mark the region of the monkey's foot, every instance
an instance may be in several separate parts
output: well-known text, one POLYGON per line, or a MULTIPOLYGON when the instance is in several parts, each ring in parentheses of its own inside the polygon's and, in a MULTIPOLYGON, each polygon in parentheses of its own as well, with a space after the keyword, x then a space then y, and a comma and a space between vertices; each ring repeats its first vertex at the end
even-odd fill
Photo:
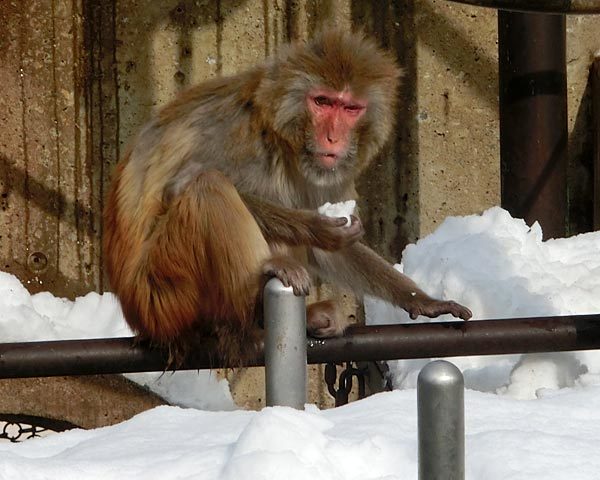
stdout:
POLYGON ((268 259, 263 266, 263 274, 269 277, 276 277, 287 287, 292 287, 295 295, 308 295, 311 287, 311 281, 309 273, 303 265, 295 259, 285 256, 278 256, 268 259))
POLYGON ((434 318, 444 314, 450 314, 455 317, 467 320, 472 317, 472 312, 467 308, 453 301, 441 301, 435 300, 425 304, 421 304, 408 307, 406 309, 409 314, 411 319, 415 319, 420 315, 426 316, 430 318, 434 318))
POLYGON ((346 317, 341 313, 336 303, 330 300, 326 300, 309 305, 307 309, 307 333, 311 336, 317 338, 328 338, 340 336, 342 335, 350 323, 346 317))

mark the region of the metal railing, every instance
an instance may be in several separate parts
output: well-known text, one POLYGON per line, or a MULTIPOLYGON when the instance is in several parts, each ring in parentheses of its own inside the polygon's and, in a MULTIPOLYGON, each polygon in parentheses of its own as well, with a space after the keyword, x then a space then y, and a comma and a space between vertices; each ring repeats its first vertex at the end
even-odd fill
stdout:
MULTIPOLYGON (((373 326, 351 326, 343 337, 327 339, 306 339, 307 364, 352 361, 365 361, 481 355, 586 350, 600 348, 600 314, 551 317, 520 318, 474 321, 417 323, 373 326)), ((8 343, 0 343, 0 378, 17 378, 161 371, 168 368, 168 353, 159 349, 151 348, 135 342, 130 336, 119 338, 8 343)), ((207 342, 195 349, 179 368, 183 370, 234 367, 218 360, 215 343, 207 342)), ((264 349, 259 349, 258 354, 247 366, 264 366, 264 349)))

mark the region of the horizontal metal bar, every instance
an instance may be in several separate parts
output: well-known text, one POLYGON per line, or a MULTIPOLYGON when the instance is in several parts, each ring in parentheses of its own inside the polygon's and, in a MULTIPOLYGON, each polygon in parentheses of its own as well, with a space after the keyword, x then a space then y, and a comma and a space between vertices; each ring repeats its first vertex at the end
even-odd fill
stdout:
MULTIPOLYGON (((308 364, 349 361, 364 361, 479 355, 585 350, 600 348, 600 315, 581 315, 577 316, 545 317, 462 322, 440 322, 374 326, 352 326, 343 337, 323 340, 308 339, 307 348, 308 364)), ((107 339, 73 340, 0 344, 0 378, 15 378, 161 371, 168 368, 167 352, 137 344, 131 337, 107 339)), ((198 346, 178 369, 204 369, 237 366, 224 364, 217 360, 215 345, 209 342, 198 346)), ((264 365, 264 355, 260 353, 248 366, 264 365)))
POLYGON ((560 14, 600 14, 600 0, 449 0, 457 3, 461 3, 475 6, 493 8, 501 10, 537 13, 560 14))
POLYGON ((578 316, 544 317, 444 323, 424 323, 359 327, 352 328, 348 335, 320 342, 316 340, 309 340, 308 349, 308 362, 323 363, 338 361, 364 361, 482 355, 584 350, 600 348, 600 315, 584 315, 578 316))

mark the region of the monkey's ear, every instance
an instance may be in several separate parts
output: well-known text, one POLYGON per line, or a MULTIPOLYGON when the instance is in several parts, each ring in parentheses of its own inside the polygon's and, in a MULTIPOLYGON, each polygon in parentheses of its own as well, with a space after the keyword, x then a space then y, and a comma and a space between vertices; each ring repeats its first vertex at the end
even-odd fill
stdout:
POLYGON ((298 59, 298 52, 306 48, 298 44, 283 47, 277 55, 269 59, 263 67, 262 76, 254 94, 255 105, 268 125, 280 136, 286 140, 292 147, 301 146, 304 140, 304 131, 306 120, 306 94, 318 83, 318 79, 311 75, 302 68, 302 59, 298 59))

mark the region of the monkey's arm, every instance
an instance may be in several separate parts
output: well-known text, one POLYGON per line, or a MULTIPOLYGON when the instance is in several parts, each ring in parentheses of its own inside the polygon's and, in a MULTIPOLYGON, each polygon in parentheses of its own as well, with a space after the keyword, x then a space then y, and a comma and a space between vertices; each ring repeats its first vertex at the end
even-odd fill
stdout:
POLYGON ((285 208, 249 194, 241 194, 242 199, 254 217, 267 241, 271 243, 280 243, 292 246, 309 246, 330 251, 342 249, 357 242, 365 234, 362 224, 358 218, 352 217, 351 226, 346 226, 346 218, 333 218, 318 214, 316 211, 285 208))
POLYGON ((421 315, 433 318, 446 313, 467 320, 473 315, 469 309, 453 301, 442 301, 431 298, 424 292, 408 277, 398 271, 390 264, 365 245, 356 243, 336 252, 327 252, 313 248, 314 259, 319 274, 330 281, 340 283, 348 287, 358 295, 368 294, 387 301, 406 310, 413 320, 421 315))

